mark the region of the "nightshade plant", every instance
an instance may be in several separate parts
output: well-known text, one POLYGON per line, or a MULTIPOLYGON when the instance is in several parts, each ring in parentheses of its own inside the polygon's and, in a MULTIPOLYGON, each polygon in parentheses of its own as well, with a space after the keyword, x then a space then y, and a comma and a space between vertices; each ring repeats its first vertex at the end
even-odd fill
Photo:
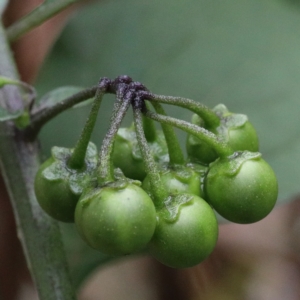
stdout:
MULTIPOLYGON (((184 268, 193 266, 204 260, 213 250, 217 241, 218 225, 213 208, 223 217, 238 223, 253 223, 265 217, 274 207, 277 197, 277 181, 274 173, 258 152, 252 152, 255 132, 246 117, 233 117, 238 115, 219 113, 191 100, 153 95, 140 82, 135 82, 128 76, 120 76, 113 80, 102 78, 99 83, 91 112, 80 138, 73 151, 54 147, 52 157, 42 165, 37 173, 35 181, 35 193, 42 208, 51 216, 61 221, 70 222, 74 221, 79 234, 87 244, 103 253, 115 256, 146 251, 163 263, 174 268, 184 268), (102 143, 98 158, 92 155, 88 147, 91 134, 102 99, 106 93, 116 94, 116 99, 109 129, 102 143), (145 177, 142 183, 136 180, 135 174, 129 179, 127 168, 139 168, 139 162, 131 160, 132 150, 125 151, 121 143, 115 143, 123 119, 130 105, 133 109, 134 123, 131 129, 135 131, 134 139, 144 166, 145 177), (200 152, 204 157, 211 149, 217 156, 208 166, 187 163, 172 126, 182 129, 207 145, 205 153, 200 152), (160 102, 178 104, 194 111, 203 116, 208 113, 220 125, 211 131, 201 126, 167 116, 160 102), (149 135, 156 137, 156 128, 152 122, 145 123, 145 118, 157 121, 161 124, 168 151, 169 162, 156 160, 150 146, 149 135), (213 132, 229 132, 243 126, 238 135, 244 135, 242 140, 245 151, 236 151, 232 145, 231 139, 224 138, 224 134, 217 134, 213 132), (245 121, 254 133, 250 135, 244 129, 245 121), (118 157, 112 153, 122 152, 123 156, 118 157), (149 101, 154 108, 155 112, 149 109, 149 101)), ((47 118, 48 112, 54 111, 55 107, 37 112, 31 124, 24 129, 30 138, 36 130, 43 118, 47 118)))
MULTIPOLYGON (((256 132, 246 116, 231 113, 222 105, 212 109, 190 99, 152 94, 143 84, 134 81, 128 76, 120 76, 113 80, 103 77, 98 85, 75 93, 66 91, 59 96, 55 91, 38 103, 33 87, 19 81, 14 62, 9 50, 8 40, 13 41, 25 33, 75 1, 47 1, 27 17, 8 28, 7 34, 1 26, 0 36, 1 54, 4 61, 0 66, 0 91, 1 95, 0 116, 0 146, 1 170, 12 200, 28 262, 41 299, 75 299, 68 272, 58 224, 55 220, 75 223, 79 235, 88 245, 101 252, 114 256, 133 254, 143 251, 148 253, 165 265, 176 268, 187 268, 201 263, 214 249, 218 236, 218 224, 214 210, 229 221, 246 224, 259 221, 270 213, 276 202, 278 191, 276 176, 271 168, 259 153, 256 132), (94 96, 91 112, 74 149, 53 147, 52 156, 41 165, 37 137, 40 130, 46 123, 62 112, 80 103, 89 103, 94 96), (109 129, 101 145, 99 153, 96 146, 90 140, 101 102, 106 94, 115 94, 116 98, 109 129), (126 150, 118 138, 122 121, 129 107, 133 108, 134 123, 128 134, 133 141, 135 149, 126 150), (167 116, 161 104, 172 104, 197 114, 192 123, 167 116), (186 159, 181 151, 173 126, 188 133, 186 159), (155 121, 161 124, 163 133, 156 129, 155 121), (133 170, 138 170, 137 175, 128 171, 128 162, 133 170), (132 152, 138 153, 138 160, 132 160, 132 152)), ((5 7, 7 1, 0 1, 0 14, 5 7)))

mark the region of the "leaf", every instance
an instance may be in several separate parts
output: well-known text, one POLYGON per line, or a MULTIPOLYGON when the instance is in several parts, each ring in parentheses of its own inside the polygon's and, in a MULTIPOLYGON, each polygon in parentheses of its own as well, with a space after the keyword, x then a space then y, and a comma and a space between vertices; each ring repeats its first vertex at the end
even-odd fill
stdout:
POLYGON ((0 15, 2 15, 5 10, 8 3, 8 0, 0 0, 0 15))
MULTIPOLYGON (((84 90, 85 88, 81 87, 71 86, 66 86, 64 87, 60 87, 53 90, 43 96, 38 102, 35 108, 34 107, 34 112, 42 110, 53 106, 71 96, 84 90)), ((87 100, 82 102, 74 106, 73 108, 76 108, 84 106, 90 104, 93 100, 94 99, 89 99, 87 100)))

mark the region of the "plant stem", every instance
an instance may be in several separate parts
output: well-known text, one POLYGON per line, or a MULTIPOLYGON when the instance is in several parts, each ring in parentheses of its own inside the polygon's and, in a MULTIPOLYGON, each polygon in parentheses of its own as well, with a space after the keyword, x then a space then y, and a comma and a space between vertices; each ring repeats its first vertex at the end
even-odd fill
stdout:
MULTIPOLYGON (((143 119, 143 128, 145 135, 146 139, 148 142, 152 142, 155 141, 156 137, 157 137, 157 133, 155 123, 154 121, 150 119, 143 116, 142 121, 143 119)), ((147 108, 147 103, 146 106, 147 108)))
POLYGON ((152 192, 154 197, 153 201, 156 207, 159 208, 162 202, 168 195, 162 184, 157 166, 152 155, 143 130, 142 117, 141 108, 133 105, 134 121, 137 138, 138 142, 142 155, 145 166, 145 169, 150 182, 152 192))
MULTIPOLYGON (((50 300, 54 299, 67 300, 76 299, 69 276, 60 230, 57 222, 46 215, 42 210, 36 200, 34 190, 34 178, 39 166, 39 157, 38 146, 36 142, 28 142, 25 138, 22 132, 17 129, 13 122, 0 122, 0 161, 1 173, 5 181, 7 189, 9 193, 17 225, 18 235, 21 241, 30 271, 37 288, 40 300, 50 300)), ((18 75, 6 40, 4 31, 0 24, 0 74, 13 79, 18 79, 18 75)), ((13 86, 7 86, 0 90, 0 98, 8 103, 12 100, 16 103, 23 101, 17 87, 13 86)))
POLYGON ((226 157, 232 154, 234 152, 229 145, 223 141, 219 140, 217 136, 211 132, 203 128, 185 121, 174 118, 161 115, 148 111, 144 113, 146 116, 163 124, 168 124, 194 135, 198 138, 206 143, 212 147, 217 152, 220 157, 226 157))
POLYGON ((118 110, 116 113, 115 110, 112 114, 112 118, 109 129, 106 134, 101 147, 99 161, 100 159, 100 164, 98 168, 97 173, 98 182, 100 185, 104 184, 108 182, 114 181, 113 167, 112 163, 111 156, 113 149, 115 137, 122 121, 130 105, 131 99, 131 95, 129 92, 123 99, 121 104, 116 106, 118 110))
MULTIPOLYGON (((178 164, 183 165, 184 163, 184 156, 182 151, 180 145, 179 141, 173 127, 170 125, 165 123, 161 123, 162 127, 167 144, 169 155, 170 160, 170 164, 178 164)), ((166 116, 165 110, 163 108, 161 104, 153 102, 152 104, 158 114, 166 116)))
POLYGON ((97 119, 99 109, 102 102, 103 97, 106 91, 107 83, 104 78, 104 80, 100 80, 98 89, 97 89, 94 102, 93 102, 91 110, 80 137, 68 162, 69 167, 73 169, 81 169, 84 165, 85 158, 87 149, 91 136, 93 130, 97 119))
POLYGON ((210 109, 206 106, 200 103, 193 100, 179 97, 166 96, 153 94, 148 94, 150 95, 146 98, 150 100, 150 101, 154 101, 162 103, 174 105, 182 107, 187 109, 197 114, 202 118, 205 123, 207 128, 215 128, 219 126, 220 122, 220 120, 218 116, 210 109))
POLYGON ((65 99, 51 107, 37 112, 32 117, 30 125, 25 129, 26 135, 30 140, 34 140, 42 127, 44 125, 49 121, 55 117, 60 113, 79 103, 89 99, 94 96, 97 90, 98 86, 94 86, 94 87, 86 89, 71 96, 65 99))
POLYGON ((53 0, 51 1, 45 1, 40 5, 28 14, 9 27, 6 32, 9 42, 15 41, 23 35, 36 27, 40 25, 72 4, 80 0, 53 0))

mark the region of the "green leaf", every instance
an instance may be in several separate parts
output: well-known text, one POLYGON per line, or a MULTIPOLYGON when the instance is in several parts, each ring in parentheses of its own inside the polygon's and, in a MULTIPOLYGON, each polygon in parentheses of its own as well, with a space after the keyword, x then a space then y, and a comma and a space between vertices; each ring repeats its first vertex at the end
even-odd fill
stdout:
MULTIPOLYGON (((60 87, 53 90, 43 96, 38 102, 35 108, 34 107, 34 111, 39 111, 53 106, 58 103, 75 94, 84 90, 85 88, 81 87, 71 86, 67 86, 63 87, 60 87)), ((90 104, 93 100, 94 99, 90 99, 85 101, 74 106, 73 108, 76 108, 84 106, 90 104)))
POLYGON ((0 0, 0 15, 2 15, 2 14, 6 8, 7 4, 8 4, 8 0, 0 0))

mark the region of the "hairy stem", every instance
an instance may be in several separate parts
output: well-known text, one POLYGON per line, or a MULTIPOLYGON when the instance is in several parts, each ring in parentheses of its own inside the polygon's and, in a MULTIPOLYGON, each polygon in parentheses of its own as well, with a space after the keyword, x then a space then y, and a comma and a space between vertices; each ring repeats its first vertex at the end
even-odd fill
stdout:
POLYGON ((218 127, 220 123, 220 119, 219 118, 213 111, 206 106, 200 103, 193 100, 180 97, 164 96, 163 95, 149 94, 149 100, 158 102, 168 104, 179 106, 187 109, 197 114, 203 119, 205 123, 207 128, 214 128, 218 127))
POLYGON ((103 97, 106 91, 107 82, 104 78, 104 81, 100 80, 99 84, 91 110, 80 137, 76 145, 68 163, 69 167, 74 169, 78 169, 83 168, 87 149, 94 127, 97 119, 99 109, 102 102, 103 97))
POLYGON ((171 125, 191 134, 195 135, 195 136, 209 145, 217 152, 220 157, 225 157, 231 155, 233 151, 228 144, 218 139, 216 135, 207 130, 203 128, 185 121, 174 118, 161 115, 148 111, 144 115, 163 124, 167 124, 171 125))
POLYGON ((35 113, 32 117, 30 125, 25 129, 26 134, 30 140, 34 140, 41 129, 46 123, 55 117, 62 112, 81 102, 82 102, 94 96, 98 87, 94 85, 94 87, 86 89, 71 96, 65 99, 60 102, 49 108, 44 109, 35 113))
MULTIPOLYGON (((74 292, 70 281, 60 230, 57 222, 46 215, 39 206, 35 197, 34 188, 34 178, 39 166, 39 157, 38 146, 36 142, 28 142, 25 138, 22 132, 17 129, 13 123, 9 122, 0 122, 0 162, 1 172, 6 184, 7 189, 9 193, 17 224, 18 235, 21 241, 26 257, 28 265, 39 294, 39 299, 44 300, 50 300, 55 299, 68 300, 75 299, 74 292)), ((18 79, 18 75, 9 49, 3 45, 8 45, 3 28, 0 25, 0 74, 13 79, 18 79)), ((22 102, 22 98, 17 87, 12 86, 8 86, 0 90, 0 98, 9 104, 12 100, 15 103, 22 102)))
POLYGON ((159 208, 162 202, 168 195, 162 184, 157 166, 152 155, 143 130, 142 116, 141 109, 138 107, 133 106, 135 128, 139 145, 142 155, 145 166, 145 169, 150 182, 152 192, 154 197, 153 201, 156 207, 159 208))
POLYGON ((127 95, 129 96, 124 98, 123 99, 122 103, 116 105, 117 111, 112 113, 112 118, 109 130, 107 132, 102 144, 100 151, 100 158, 99 156, 100 164, 97 173, 98 181, 100 185, 114 180, 113 170, 111 156, 113 148, 115 137, 122 121, 130 105, 131 99, 131 95, 127 95))

